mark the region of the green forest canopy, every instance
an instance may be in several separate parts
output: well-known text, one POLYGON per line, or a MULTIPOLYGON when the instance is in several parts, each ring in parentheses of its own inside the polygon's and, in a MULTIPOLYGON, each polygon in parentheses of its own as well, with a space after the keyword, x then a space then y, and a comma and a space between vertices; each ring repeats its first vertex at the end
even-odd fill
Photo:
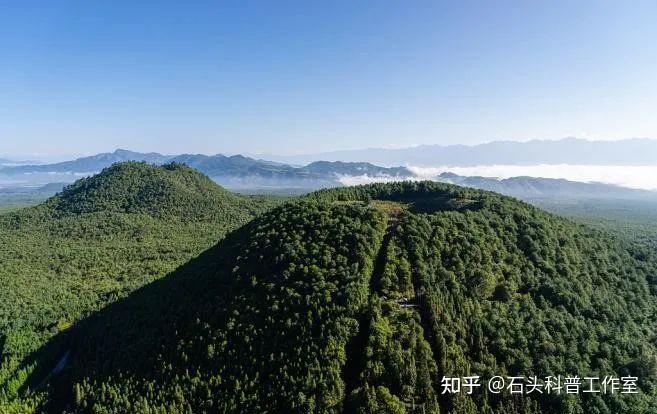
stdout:
POLYGON ((182 165, 171 164, 160 167, 131 162, 116 165, 95 176, 78 181, 42 205, 0 215, 0 315, 0 412, 10 410, 18 396, 24 394, 27 387, 26 379, 36 365, 30 355, 52 337, 70 328, 76 321, 144 285, 165 275, 214 244, 228 232, 238 227, 279 201, 273 198, 245 197, 229 193, 198 172, 182 165))
MULTIPOLYGON (((161 271, 124 289, 140 288, 130 294, 117 294, 106 307, 81 306, 70 329, 67 324, 25 342, 32 343, 29 368, 17 372, 10 364, 0 379, 8 408, 37 406, 49 412, 138 413, 170 412, 361 413, 453 412, 458 413, 643 413, 657 410, 655 344, 654 258, 601 233, 496 194, 442 184, 409 182, 324 190, 271 209, 226 236, 214 246, 160 279, 161 271), (557 375, 636 375, 641 392, 636 395, 535 395, 522 398, 486 393, 444 395, 439 384, 442 376, 557 375), (46 381, 48 372, 65 357, 64 371, 46 381)), ((78 215, 92 217, 94 225, 79 229, 78 237, 91 238, 98 219, 110 213, 184 226, 199 225, 187 211, 133 203, 133 185, 118 208, 101 183, 76 187, 83 201, 66 204, 66 194, 42 206, 53 214, 44 220, 80 222, 78 215)), ((130 240, 141 246, 132 236, 113 239, 113 233, 96 234, 97 241, 111 251, 130 240)), ((133 268, 122 255, 102 256, 95 258, 133 268)), ((76 278, 80 286, 85 286, 91 271, 76 278)), ((184 244, 158 241, 174 250, 184 244)), ((169 226, 153 237, 171 236, 169 226)), ((61 314, 62 309, 48 309, 51 315, 61 314)), ((19 280, 14 290, 28 286, 19 280)), ((113 273, 120 279, 125 267, 113 273)), ((29 321, 32 311, 21 313, 29 321)))

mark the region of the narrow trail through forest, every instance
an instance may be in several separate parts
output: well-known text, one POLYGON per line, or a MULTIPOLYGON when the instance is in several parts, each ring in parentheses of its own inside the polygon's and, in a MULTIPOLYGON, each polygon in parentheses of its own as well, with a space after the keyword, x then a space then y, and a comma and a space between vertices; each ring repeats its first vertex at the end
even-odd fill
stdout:
MULTIPOLYGON (((420 293, 418 273, 413 269, 411 281, 412 285, 412 292, 411 297, 393 298, 387 298, 382 290, 382 277, 385 271, 391 250, 390 246, 391 242, 398 234, 399 225, 404 214, 403 209, 389 212, 386 230, 378 249, 369 283, 370 298, 376 297, 376 300, 390 303, 401 311, 409 311, 417 314, 423 331, 424 340, 431 344, 427 318, 423 313, 427 310, 422 308, 419 298, 420 293)), ((373 315, 370 306, 366 306, 359 318, 359 330, 346 346, 346 362, 343 371, 343 378, 345 386, 345 400, 343 404, 343 413, 355 412, 353 407, 349 407, 349 398, 353 391, 364 385, 361 377, 366 368, 367 349, 373 315)), ((424 404, 414 400, 403 401, 408 413, 423 413, 424 404)), ((435 388, 436 378, 432 378, 435 388)), ((402 246, 406 244, 402 241, 402 246)))
MULTIPOLYGON (((358 332, 349 342, 346 347, 346 362, 343 371, 343 379, 345 386, 345 399, 348 399, 352 392, 361 385, 360 376, 365 368, 367 341, 370 333, 371 313, 366 305, 358 319, 359 326, 358 332)), ((370 295, 377 294, 380 284, 381 277, 385 269, 388 247, 392 238, 396 231, 397 221, 397 215, 391 215, 388 220, 387 227, 375 258, 373 269, 369 281, 369 285, 370 295)), ((344 405, 345 407, 344 412, 350 412, 345 400, 344 405)))

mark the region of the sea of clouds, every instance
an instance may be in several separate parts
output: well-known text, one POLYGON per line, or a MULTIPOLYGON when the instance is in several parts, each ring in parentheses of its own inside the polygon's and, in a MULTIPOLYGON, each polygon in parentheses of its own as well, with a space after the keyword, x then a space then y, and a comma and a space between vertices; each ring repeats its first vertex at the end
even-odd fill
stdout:
MULTIPOLYGON (((407 166, 420 179, 432 180, 445 171, 464 176, 479 176, 503 179, 512 177, 523 176, 564 179, 581 182, 598 182, 618 185, 631 188, 650 190, 657 190, 657 166, 611 166, 589 165, 545 164, 541 165, 487 165, 464 167, 445 166, 425 167, 407 166)), ((340 183, 347 185, 353 185, 380 182, 395 181, 399 178, 391 177, 375 177, 364 175, 362 176, 346 176, 340 177, 340 183)))

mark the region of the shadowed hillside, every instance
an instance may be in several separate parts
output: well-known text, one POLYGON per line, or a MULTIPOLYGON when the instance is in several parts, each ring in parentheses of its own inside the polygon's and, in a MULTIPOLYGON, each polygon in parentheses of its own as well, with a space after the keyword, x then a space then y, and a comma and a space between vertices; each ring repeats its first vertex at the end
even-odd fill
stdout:
POLYGON ((122 412, 423 413, 645 413, 656 409, 655 302, 647 278, 656 271, 655 264, 632 256, 612 239, 524 204, 492 193, 427 182, 376 185, 323 191, 272 210, 226 238, 223 242, 158 282, 145 287, 54 338, 33 357, 44 364, 27 382, 40 383, 46 373, 67 355, 65 367, 44 389, 43 406, 51 412, 122 412), (442 394, 441 377, 490 376, 607 375, 637 375, 639 395, 537 394, 514 398, 508 394, 490 394, 483 388, 472 394, 442 394))
POLYGON ((116 164, 96 176, 78 181, 42 205, 0 215, 0 287, 0 412, 8 411, 10 406, 18 406, 17 399, 31 384, 25 383, 38 361, 27 362, 23 358, 60 332, 67 332, 76 321, 148 283, 158 279, 214 244, 226 234, 277 203, 274 199, 237 196, 226 191, 198 172, 181 165, 154 166, 143 163, 116 164))

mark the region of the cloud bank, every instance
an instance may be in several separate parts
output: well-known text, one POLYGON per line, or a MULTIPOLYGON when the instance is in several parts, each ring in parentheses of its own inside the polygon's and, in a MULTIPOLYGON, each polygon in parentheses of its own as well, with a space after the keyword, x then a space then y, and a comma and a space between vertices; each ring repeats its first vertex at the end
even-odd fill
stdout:
MULTIPOLYGON (((657 190, 657 166, 611 166, 550 164, 524 166, 514 165, 487 165, 467 167, 440 166, 434 167, 427 167, 407 166, 420 179, 434 180, 440 173, 449 172, 464 176, 477 176, 492 177, 501 179, 522 176, 546 178, 557 178, 586 183, 595 182, 618 185, 631 188, 649 190, 657 190)), ((342 184, 349 185, 365 184, 373 182, 383 182, 396 181, 400 179, 393 177, 375 177, 365 175, 361 176, 344 176, 339 179, 342 184)))

